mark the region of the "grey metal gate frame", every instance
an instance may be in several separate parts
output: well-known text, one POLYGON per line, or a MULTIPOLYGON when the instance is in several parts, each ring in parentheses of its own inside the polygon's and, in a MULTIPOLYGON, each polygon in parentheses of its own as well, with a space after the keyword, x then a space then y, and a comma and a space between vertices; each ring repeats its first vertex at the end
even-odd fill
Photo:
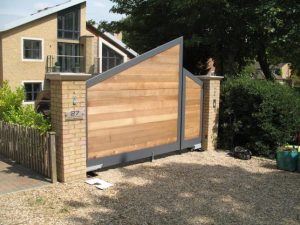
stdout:
POLYGON ((182 114, 181 139, 181 149, 184 149, 192 147, 197 144, 201 143, 202 139, 203 123, 203 96, 204 98, 203 91, 203 82, 199 79, 198 79, 190 72, 184 68, 183 69, 183 80, 182 84, 183 88, 182 95, 182 114), (193 139, 187 140, 184 139, 185 125, 185 114, 186 86, 185 77, 189 77, 190 78, 201 87, 201 93, 200 100, 201 98, 200 109, 200 126, 201 136, 198 137, 193 139))
MULTIPOLYGON (((196 78, 189 72, 183 68, 183 39, 184 38, 180 37, 141 55, 125 63, 111 69, 90 79, 86 83, 86 87, 87 89, 115 75, 156 55, 162 52, 179 44, 180 46, 179 74, 179 89, 178 87, 179 95, 178 113, 177 136, 177 140, 175 143, 163 145, 137 150, 134 151, 102 158, 90 159, 87 158, 87 171, 93 171, 102 168, 137 160, 168 153, 182 150, 187 148, 192 147, 196 144, 201 142, 201 138, 197 138, 192 140, 184 141, 184 123, 185 125, 184 117, 185 81, 185 76, 188 76, 198 84, 202 86, 202 82, 196 78)), ((87 139, 87 155, 88 157, 88 137, 87 139)), ((88 107, 86 107, 86 115, 88 115, 88 107)), ((202 106, 201 108, 201 118, 202 116, 202 106)), ((200 126, 202 134, 202 124, 200 126)), ((86 97, 88 100, 88 93, 86 97)), ((88 125, 88 118, 87 120, 87 127, 88 125)), ((203 90, 202 90, 202 94, 203 96, 203 90)), ((202 122, 202 117, 201 119, 201 124, 202 122)))

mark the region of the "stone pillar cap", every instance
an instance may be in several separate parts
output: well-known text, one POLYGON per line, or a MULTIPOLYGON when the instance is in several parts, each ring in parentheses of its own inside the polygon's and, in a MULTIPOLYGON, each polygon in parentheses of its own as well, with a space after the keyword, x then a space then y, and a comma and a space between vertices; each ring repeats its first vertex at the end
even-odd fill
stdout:
POLYGON ((224 79, 224 76, 218 76, 204 75, 197 75, 199 76, 194 76, 202 80, 220 80, 224 79))
POLYGON ((84 81, 89 79, 90 77, 91 79, 91 74, 81 73, 47 73, 46 75, 46 79, 51 80, 69 81, 84 81))

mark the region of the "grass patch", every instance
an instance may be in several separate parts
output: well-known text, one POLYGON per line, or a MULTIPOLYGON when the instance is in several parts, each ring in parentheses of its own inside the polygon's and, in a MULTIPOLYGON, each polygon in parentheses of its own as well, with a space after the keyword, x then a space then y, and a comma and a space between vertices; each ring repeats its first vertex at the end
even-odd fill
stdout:
POLYGON ((60 209, 60 213, 69 213, 70 212, 68 207, 66 206, 64 206, 60 209))
POLYGON ((33 199, 29 199, 28 201, 30 206, 34 206, 45 205, 46 201, 43 197, 39 196, 38 196, 33 199))

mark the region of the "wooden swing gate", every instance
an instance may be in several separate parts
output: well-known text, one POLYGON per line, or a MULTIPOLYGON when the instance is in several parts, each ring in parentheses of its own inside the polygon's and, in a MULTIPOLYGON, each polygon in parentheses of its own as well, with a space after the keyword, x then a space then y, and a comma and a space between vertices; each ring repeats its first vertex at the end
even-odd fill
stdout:
POLYGON ((94 77, 87 81, 87 163, 88 171, 148 157, 189 148, 201 143, 202 129, 202 117, 203 87, 201 81, 182 67, 183 39, 178 38, 135 58, 130 61, 94 77))

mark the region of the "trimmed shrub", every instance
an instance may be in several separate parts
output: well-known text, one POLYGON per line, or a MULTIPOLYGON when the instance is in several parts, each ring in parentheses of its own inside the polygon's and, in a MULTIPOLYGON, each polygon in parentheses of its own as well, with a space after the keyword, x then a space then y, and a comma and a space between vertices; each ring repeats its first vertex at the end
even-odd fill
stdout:
POLYGON ((262 80, 255 80, 244 77, 236 79, 230 79, 223 82, 221 89, 220 122, 219 131, 219 147, 223 148, 232 149, 235 145, 243 146, 251 150, 254 154, 259 155, 268 156, 275 153, 276 149, 283 144, 289 143, 295 139, 295 135, 300 129, 300 94, 288 86, 274 82, 262 80))
POLYGON ((44 119, 43 115, 35 112, 33 107, 29 105, 24 105, 22 104, 25 97, 25 93, 23 87, 18 87, 14 92, 10 87, 5 81, 0 89, 0 120, 13 124, 17 124, 30 127, 39 129, 42 133, 50 130, 50 124, 48 120, 44 119))

